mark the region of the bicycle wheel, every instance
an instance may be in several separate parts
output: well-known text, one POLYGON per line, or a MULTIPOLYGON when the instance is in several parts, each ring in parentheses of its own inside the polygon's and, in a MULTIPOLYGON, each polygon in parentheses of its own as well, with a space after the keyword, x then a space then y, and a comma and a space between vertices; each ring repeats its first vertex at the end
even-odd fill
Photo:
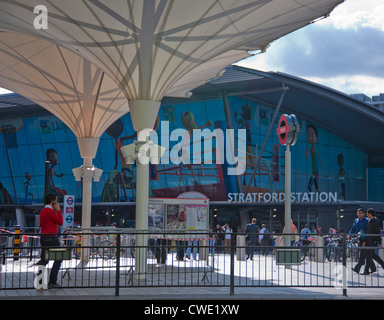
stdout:
POLYGON ((315 261, 316 251, 315 244, 313 241, 309 246, 308 251, 309 249, 308 253, 309 259, 311 261, 315 261))
POLYGON ((306 257, 306 253, 305 248, 302 248, 301 246, 301 262, 303 262, 304 261, 306 257))
POLYGON ((353 244, 351 248, 351 259, 353 262, 357 262, 359 259, 359 249, 357 245, 355 244, 353 244))
POLYGON ((305 261, 306 255, 305 247, 303 246, 301 241, 298 241, 294 243, 293 246, 300 248, 301 258, 301 262, 305 261))
POLYGON ((98 253, 101 258, 106 259, 111 259, 115 258, 116 254, 116 248, 113 247, 111 241, 107 240, 104 240, 100 242, 98 246, 98 253))
POLYGON ((334 256, 333 251, 334 253, 333 247, 332 245, 328 245, 326 248, 326 256, 327 260, 331 262, 334 256))
POLYGON ((346 258, 348 262, 353 261, 355 261, 353 255, 354 257, 354 250, 353 245, 348 245, 346 251, 346 258))

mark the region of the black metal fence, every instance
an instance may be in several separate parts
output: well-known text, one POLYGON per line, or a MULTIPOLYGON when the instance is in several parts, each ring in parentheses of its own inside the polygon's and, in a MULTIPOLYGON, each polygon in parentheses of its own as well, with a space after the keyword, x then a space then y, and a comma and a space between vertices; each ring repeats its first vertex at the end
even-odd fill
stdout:
POLYGON ((77 231, 58 235, 62 246, 54 248, 41 248, 39 234, 29 233, 16 233, 12 230, 1 234, 0 266, 1 290, 22 289, 46 289, 48 276, 56 259, 61 261, 57 284, 63 288, 114 288, 116 296, 122 287, 228 287, 232 295, 237 287, 330 287, 341 289, 344 295, 350 287, 384 287, 384 264, 377 257, 383 258, 383 247, 360 247, 358 238, 344 234, 340 235, 312 235, 308 238, 294 234, 290 234, 292 242, 290 246, 284 246, 284 238, 288 234, 272 234, 256 236, 256 242, 246 242, 249 238, 244 234, 231 233, 231 239, 225 239, 202 232, 193 232, 183 233, 176 231, 145 233, 124 230, 81 233, 77 231), (365 264, 357 271, 359 259, 372 255, 376 270, 368 270, 369 274, 364 276, 365 264), (43 255, 49 262, 45 267, 38 264, 43 255))

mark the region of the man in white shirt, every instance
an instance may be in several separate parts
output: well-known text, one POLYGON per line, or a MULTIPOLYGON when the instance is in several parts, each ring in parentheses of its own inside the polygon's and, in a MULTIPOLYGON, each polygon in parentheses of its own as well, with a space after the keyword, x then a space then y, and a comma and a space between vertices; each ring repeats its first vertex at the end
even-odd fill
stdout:
POLYGON ((227 223, 226 225, 224 225, 225 236, 224 239, 224 252, 226 253, 230 253, 231 247, 231 233, 233 233, 233 231, 227 223))

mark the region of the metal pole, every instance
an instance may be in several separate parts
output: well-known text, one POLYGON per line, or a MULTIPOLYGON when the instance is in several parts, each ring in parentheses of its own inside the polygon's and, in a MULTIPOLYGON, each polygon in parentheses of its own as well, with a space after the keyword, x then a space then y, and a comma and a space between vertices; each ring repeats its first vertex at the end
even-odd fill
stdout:
POLYGON ((121 234, 119 233, 117 233, 117 237, 116 254, 116 275, 115 292, 115 296, 119 296, 119 292, 120 274, 120 250, 121 234))
POLYGON ((342 272, 342 282, 343 292, 343 296, 347 296, 347 281, 346 262, 346 234, 343 234, 342 241, 342 265, 343 263, 342 272))
POLYGON ((285 158, 285 227, 286 233, 290 233, 285 237, 285 245, 286 247, 291 246, 291 234, 290 236, 291 230, 291 158, 290 145, 288 144, 286 145, 285 158))
POLYGON ((49 178, 48 174, 50 162, 49 161, 45 161, 45 175, 44 192, 44 199, 45 197, 46 196, 48 192, 49 178))
POLYGON ((16 204, 18 204, 18 200, 17 193, 15 185, 14 177, 13 172, 11 161, 10 162, 9 147, 8 142, 6 136, 6 132, 4 129, 3 133, 4 141, 6 149, 7 159, 10 172, 11 180, 14 193, 14 195, 15 199, 14 199, 16 204))
POLYGON ((282 90, 282 94, 279 101, 273 116, 269 127, 262 146, 259 154, 258 155, 257 159, 255 164, 250 178, 247 185, 246 189, 245 194, 248 194, 253 180, 255 176, 257 168, 259 167, 261 158, 262 156, 270 135, 272 129, 281 106, 284 96, 286 92, 289 88, 284 85, 283 84, 282 90))
POLYGON ((235 238, 234 234, 231 234, 231 238, 230 257, 230 295, 233 296, 234 294, 234 267, 235 261, 234 263, 235 249, 235 242, 236 236, 235 238))
POLYGON ((14 226, 14 255, 13 259, 14 261, 18 261, 19 260, 20 248, 20 231, 21 233, 20 227, 21 226, 18 225, 14 226))

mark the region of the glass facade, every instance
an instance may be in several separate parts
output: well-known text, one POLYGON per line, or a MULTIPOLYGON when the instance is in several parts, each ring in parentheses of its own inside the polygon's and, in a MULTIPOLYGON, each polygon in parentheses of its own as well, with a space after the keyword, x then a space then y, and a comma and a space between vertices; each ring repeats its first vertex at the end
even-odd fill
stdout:
MULTIPOLYGON (((249 181, 269 127, 275 109, 237 97, 229 97, 231 119, 226 118, 222 99, 189 103, 161 104, 156 129, 159 144, 167 147, 166 154, 170 161, 150 166, 150 197, 175 198, 186 192, 200 192, 212 201, 247 200, 240 197, 249 181), (216 156, 211 154, 220 149, 216 138, 212 140, 212 148, 196 141, 189 146, 189 164, 175 162, 180 158, 180 140, 194 129, 220 129, 225 133, 228 128, 233 128, 235 133, 235 146, 239 146, 238 129, 243 129, 246 137, 247 165, 245 173, 239 176, 226 174, 232 165, 227 162, 215 163, 216 156), (193 148, 199 143, 201 150, 193 148), (210 156, 214 161, 208 164, 210 156)), ((23 117, 0 121, 1 132, 0 141, 0 204, 26 204, 42 202, 45 182, 45 161, 49 161, 49 190, 56 192, 61 200, 65 194, 75 195, 77 204, 81 202, 82 184, 74 180, 72 169, 82 164, 76 138, 69 128, 53 115, 33 117, 23 117)), ((366 154, 354 145, 306 119, 299 118, 300 131, 296 145, 292 147, 292 190, 296 195, 296 201, 328 201, 329 195, 342 201, 366 200, 366 154)), ((125 163, 119 147, 132 143, 137 138, 129 113, 115 123, 102 135, 94 165, 104 171, 99 183, 93 183, 93 202, 135 202, 135 165, 125 163)), ((276 201, 284 188, 285 163, 284 158, 285 147, 280 145, 276 132, 280 113, 276 119, 251 185, 252 201, 276 201)), ((373 187, 369 191, 374 201, 384 201, 382 170, 370 175, 369 180, 373 187)))

